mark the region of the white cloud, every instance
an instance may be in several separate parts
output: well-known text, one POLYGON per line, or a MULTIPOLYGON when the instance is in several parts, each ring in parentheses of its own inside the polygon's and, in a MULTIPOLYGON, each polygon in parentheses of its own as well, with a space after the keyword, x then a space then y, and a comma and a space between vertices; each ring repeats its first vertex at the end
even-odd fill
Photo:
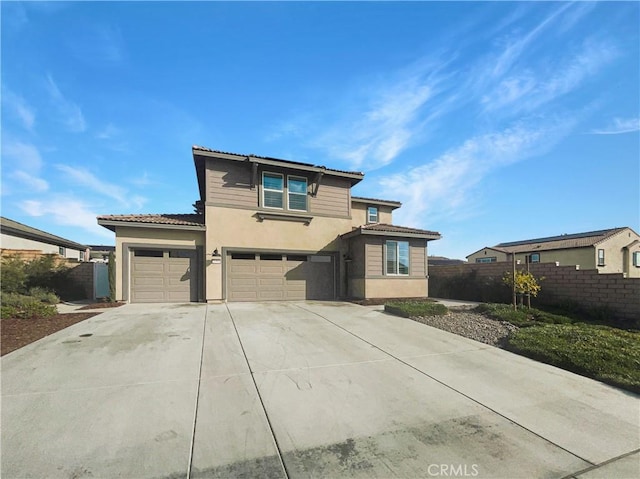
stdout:
POLYGON ((601 129, 596 129, 589 132, 593 134, 604 135, 615 135, 619 134, 630 133, 640 131, 640 118, 630 118, 626 119, 616 118, 606 127, 601 129))
POLYGON ((78 185, 117 201, 123 206, 139 209, 146 203, 146 199, 140 196, 134 195, 130 195, 126 189, 121 186, 111 183, 96 176, 85 168, 73 167, 66 165, 60 164, 55 167, 64 174, 66 179, 70 180, 78 185))
POLYGON ((560 121, 546 121, 535 125, 517 124, 502 131, 473 137, 442 155, 422 165, 381 178, 378 182, 380 190, 384 190, 384 196, 399 199, 403 202, 403 206, 393 218, 400 224, 419 226, 434 222, 434 218, 444 218, 465 213, 471 203, 470 196, 476 185, 495 169, 542 154, 550 149, 573 128, 575 120, 560 121))
POLYGON ((24 128, 31 131, 35 122, 35 113, 32 107, 27 104, 24 98, 5 87, 2 87, 2 101, 8 107, 11 112, 21 123, 24 128))
POLYGON ((109 123, 101 130, 94 136, 98 139, 105 140, 112 139, 120 134, 121 130, 116 127, 111 123, 109 123))
POLYGON ((112 233, 97 224, 97 213, 91 210, 89 206, 82 201, 74 198, 61 196, 57 196, 48 199, 45 201, 29 200, 22 202, 19 206, 27 215, 37 217, 45 216, 50 216, 56 224, 81 228, 91 233, 104 237, 112 238, 112 233))
POLYGON ((63 124, 72 132, 82 132, 86 130, 86 122, 80 107, 75 103, 65 98, 50 74, 47 77, 47 88, 58 114, 61 118, 63 124))
POLYGON ((3 163, 8 159, 17 166, 24 170, 35 172, 40 171, 43 162, 39 151, 37 147, 29 143, 25 143, 20 141, 6 140, 2 143, 2 151, 3 163))
POLYGON ((27 188, 29 192, 43 192, 48 190, 49 186, 48 182, 43 179, 23 171, 15 171, 8 176, 13 179, 20 182, 27 188))

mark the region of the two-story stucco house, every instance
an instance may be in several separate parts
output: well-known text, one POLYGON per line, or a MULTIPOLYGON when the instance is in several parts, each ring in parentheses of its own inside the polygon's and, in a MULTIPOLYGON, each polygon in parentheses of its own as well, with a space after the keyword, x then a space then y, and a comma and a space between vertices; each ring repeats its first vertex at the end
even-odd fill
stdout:
POLYGON ((467 261, 475 263, 485 263, 509 261, 514 253, 515 258, 523 263, 527 261, 534 263, 550 263, 557 262, 563 265, 578 265, 583 269, 596 269, 601 273, 622 273, 629 277, 640 277, 640 236, 632 229, 628 227, 617 228, 572 234, 504 243, 491 247, 486 247, 467 256, 467 261))
POLYGON ((392 225, 392 212, 402 205, 397 201, 351 197, 351 187, 363 180, 363 173, 344 171, 287 160, 223 152, 195 146, 192 150, 200 196, 196 204, 197 214, 133 215, 98 216, 98 223, 116 233, 117 299, 134 302, 226 301, 246 301, 394 297, 425 297, 428 291, 427 241, 440 239, 440 233, 392 225))

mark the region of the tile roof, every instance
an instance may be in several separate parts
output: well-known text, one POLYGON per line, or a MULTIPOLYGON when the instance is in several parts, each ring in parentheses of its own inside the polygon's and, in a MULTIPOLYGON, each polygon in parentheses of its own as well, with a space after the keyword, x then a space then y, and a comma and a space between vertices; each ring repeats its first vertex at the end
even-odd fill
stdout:
POLYGON ((108 215, 98 216, 98 221, 111 221, 129 223, 142 223, 187 226, 204 226, 204 218, 202 215, 194 214, 130 214, 126 215, 108 215))
POLYGON ((362 234, 369 234, 386 235, 398 237, 406 236, 413 237, 419 237, 427 239, 440 239, 441 237, 440 233, 426 230, 382 223, 374 223, 354 228, 349 232, 340 236, 343 238, 350 238, 350 237, 362 234))
POLYGON ((340 170, 326 167, 321 165, 317 165, 289 160, 251 154, 248 155, 239 153, 227 152, 224 151, 211 149, 203 146, 193 145, 191 150, 230 155, 276 161, 289 164, 313 168, 319 168, 324 169, 329 172, 344 173, 344 174, 365 176, 363 172, 340 170))
POLYGON ((627 228, 624 227, 602 230, 573 234, 568 234, 551 237, 548 237, 512 242, 501 243, 491 248, 501 251, 512 253, 535 251, 576 248, 593 246, 619 233, 627 228))
POLYGON ((359 228, 370 231, 387 232, 400 233, 415 234, 435 236, 440 236, 440 233, 431 231, 414 228, 388 224, 382 223, 371 223, 373 224, 364 225, 359 228))
POLYGON ((360 202, 379 202, 384 203, 397 204, 399 208, 402 204, 402 203, 398 201, 392 200, 379 199, 373 198, 354 196, 352 194, 351 199, 360 202))

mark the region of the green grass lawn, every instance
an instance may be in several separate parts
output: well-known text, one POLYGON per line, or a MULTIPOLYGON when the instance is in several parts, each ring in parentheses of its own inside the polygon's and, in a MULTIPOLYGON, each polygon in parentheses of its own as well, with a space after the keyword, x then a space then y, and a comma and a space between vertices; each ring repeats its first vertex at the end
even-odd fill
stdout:
POLYGON ((446 315, 448 311, 447 307, 441 304, 430 302, 407 300, 409 301, 393 301, 385 303, 385 311, 401 316, 408 317, 428 316, 441 315, 446 315))

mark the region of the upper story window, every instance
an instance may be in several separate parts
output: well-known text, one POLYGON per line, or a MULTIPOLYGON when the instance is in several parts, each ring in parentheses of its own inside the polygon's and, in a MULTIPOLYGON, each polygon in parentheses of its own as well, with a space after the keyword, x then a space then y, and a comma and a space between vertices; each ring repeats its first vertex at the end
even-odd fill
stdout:
POLYGON ((282 209, 284 202, 284 178, 282 174, 270 173, 265 172, 263 175, 263 206, 267 208, 277 208, 282 209))
POLYGON ((379 217, 378 208, 374 206, 369 206, 367 209, 367 223, 378 223, 379 221, 379 217))
POLYGON ((409 275, 409 243, 404 241, 392 241, 390 240, 386 242, 386 275, 409 275))
POLYGON ((288 209, 292 210, 303 211, 307 211, 307 178, 288 176, 288 209))
POLYGON ((603 249, 598 249, 598 266, 605 266, 605 250, 603 249))

